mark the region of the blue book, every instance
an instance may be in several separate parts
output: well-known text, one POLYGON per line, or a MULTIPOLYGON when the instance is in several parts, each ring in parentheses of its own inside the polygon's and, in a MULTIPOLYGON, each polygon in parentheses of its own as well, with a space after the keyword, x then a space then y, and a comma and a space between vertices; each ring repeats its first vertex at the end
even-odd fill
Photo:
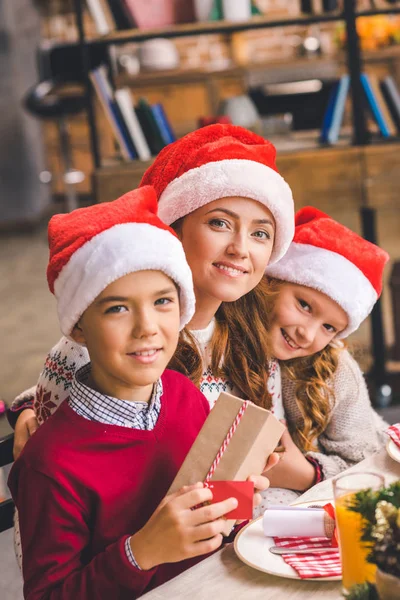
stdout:
POLYGON ((104 109, 121 149, 124 158, 128 160, 137 158, 137 154, 132 140, 114 97, 112 88, 108 80, 105 68, 100 66, 90 72, 90 77, 99 99, 104 109))
POLYGON ((336 97, 333 108, 332 120, 327 135, 327 142, 331 144, 336 143, 339 137, 340 129, 342 124, 344 113, 345 105, 349 89, 350 81, 350 75, 345 75, 340 78, 336 97))
POLYGON ((363 72, 360 76, 364 91, 369 105, 374 118, 383 137, 390 137, 390 133, 383 115, 380 109, 378 102, 371 85, 368 75, 363 72))
POLYGON ((162 104, 158 103, 151 106, 151 110, 165 145, 175 142, 176 138, 169 123, 164 110, 162 104))
POLYGON ((339 87, 339 81, 332 88, 330 94, 326 110, 324 115, 321 129, 320 142, 323 143, 328 143, 328 132, 332 122, 333 112, 336 101, 338 91, 339 87))

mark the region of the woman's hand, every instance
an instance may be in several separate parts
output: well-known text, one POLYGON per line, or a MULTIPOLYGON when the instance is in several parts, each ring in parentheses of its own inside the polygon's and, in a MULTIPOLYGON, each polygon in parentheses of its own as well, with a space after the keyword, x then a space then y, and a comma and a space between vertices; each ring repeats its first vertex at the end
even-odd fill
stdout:
POLYGON ((315 478, 315 470, 312 464, 308 461, 300 450, 293 441, 288 430, 284 430, 286 431, 282 434, 281 443, 284 448, 284 452, 280 456, 280 460, 268 473, 268 478, 270 482, 270 487, 278 487, 302 491, 309 489, 313 485, 315 478))
POLYGON ((26 443, 39 427, 35 414, 35 412, 31 409, 26 408, 19 416, 16 423, 15 427, 14 442, 13 453, 15 461, 20 454, 26 443))
POLYGON ((223 516, 237 507, 237 499, 231 498, 214 504, 203 506, 204 502, 209 502, 212 498, 212 492, 201 483, 190 486, 186 486, 179 491, 164 498, 144 527, 131 537, 130 544, 135 559, 142 569, 148 570, 160 564, 179 561, 211 552, 220 547, 223 539, 222 532, 227 524, 223 516))

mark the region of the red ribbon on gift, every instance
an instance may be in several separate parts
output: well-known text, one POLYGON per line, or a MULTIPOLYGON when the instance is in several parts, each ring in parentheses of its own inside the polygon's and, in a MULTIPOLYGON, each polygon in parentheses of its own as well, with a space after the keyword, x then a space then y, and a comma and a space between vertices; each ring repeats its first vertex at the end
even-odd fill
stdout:
POLYGON ((208 482, 212 477, 219 463, 233 436, 250 401, 244 401, 229 430, 209 470, 205 478, 205 482, 208 482))
MULTIPOLYGON (((220 461, 232 438, 242 418, 247 407, 251 402, 247 400, 243 402, 241 407, 225 437, 223 442, 204 480, 205 487, 209 487, 208 483, 211 479, 220 461)), ((203 505, 199 504, 192 508, 192 510, 198 508, 203 505)))
MULTIPOLYGON (((331 503, 327 503, 327 504, 323 506, 323 508, 328 515, 335 521, 335 511, 334 507, 331 503)), ((334 547, 338 547, 338 543, 337 530, 336 526, 335 526, 331 540, 331 545, 334 547)))

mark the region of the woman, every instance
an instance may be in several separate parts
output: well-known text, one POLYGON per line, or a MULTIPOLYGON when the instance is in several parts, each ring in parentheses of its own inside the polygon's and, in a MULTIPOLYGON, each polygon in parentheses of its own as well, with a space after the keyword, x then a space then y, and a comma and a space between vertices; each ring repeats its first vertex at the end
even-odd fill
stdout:
MULTIPOLYGON (((229 391, 275 411, 282 417, 279 366, 267 360, 270 355, 265 330, 268 288, 263 275, 268 264, 281 258, 289 246, 294 230, 294 211, 291 190, 277 171, 275 163, 275 148, 266 140, 242 128, 228 125, 212 125, 192 133, 165 148, 144 175, 141 185, 154 185, 159 199, 159 216, 168 224, 172 224, 180 236, 193 275, 196 299, 196 313, 182 334, 178 350, 169 366, 184 373, 198 385, 212 406, 221 391, 229 391)), ((34 408, 39 425, 67 397, 73 372, 88 360, 86 350, 63 337, 49 354, 36 389, 34 408)), ((16 424, 16 455, 38 425, 32 410, 24 410, 16 424)), ((11 410, 11 415, 18 415, 18 406, 27 407, 27 396, 18 398, 11 410)))

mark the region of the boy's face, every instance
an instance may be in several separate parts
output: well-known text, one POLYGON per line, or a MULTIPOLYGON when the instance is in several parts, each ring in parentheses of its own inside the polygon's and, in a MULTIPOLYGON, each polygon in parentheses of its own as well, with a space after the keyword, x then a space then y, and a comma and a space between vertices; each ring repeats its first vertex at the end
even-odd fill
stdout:
POLYGON ((153 385, 163 372, 173 355, 178 342, 180 322, 180 312, 178 291, 173 281, 161 271, 146 270, 129 274, 112 283, 99 295, 85 312, 71 334, 75 340, 86 345, 92 364, 91 376, 94 387, 104 394, 127 400, 149 400, 153 385))

